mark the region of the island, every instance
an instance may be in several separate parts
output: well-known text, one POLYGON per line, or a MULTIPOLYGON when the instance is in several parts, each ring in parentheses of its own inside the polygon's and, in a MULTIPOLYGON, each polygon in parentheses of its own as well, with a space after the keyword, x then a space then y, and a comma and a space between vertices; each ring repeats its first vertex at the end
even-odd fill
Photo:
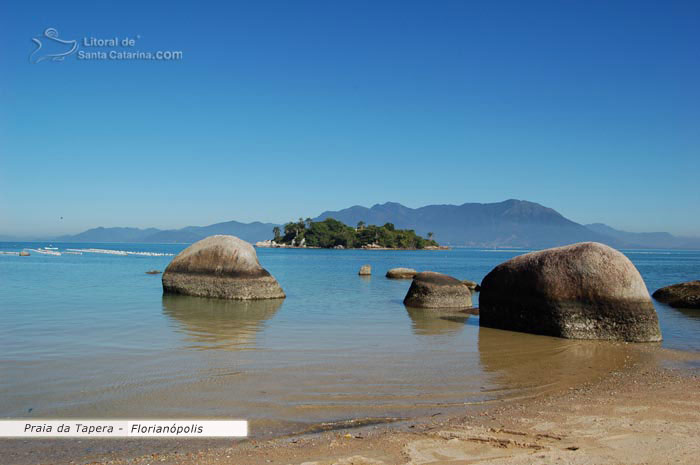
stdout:
POLYGON ((273 239, 256 243, 256 247, 303 248, 365 249, 380 250, 443 250, 449 247, 441 246, 433 239, 433 233, 428 233, 428 238, 423 238, 412 230, 406 230, 396 229, 393 223, 387 223, 382 226, 372 225, 367 225, 361 220, 356 227, 352 227, 332 218, 328 218, 322 221, 314 221, 309 218, 305 220, 301 218, 296 222, 286 223, 283 228, 273 227, 273 239))

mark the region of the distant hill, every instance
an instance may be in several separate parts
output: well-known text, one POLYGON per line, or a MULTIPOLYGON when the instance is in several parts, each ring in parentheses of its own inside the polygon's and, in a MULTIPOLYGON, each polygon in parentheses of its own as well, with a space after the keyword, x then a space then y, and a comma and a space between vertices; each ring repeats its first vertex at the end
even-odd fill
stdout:
MULTIPOLYGON (((443 245, 483 247, 517 247, 542 248, 584 241, 597 241, 619 248, 677 248, 700 249, 700 238, 686 238, 674 236, 668 233, 632 233, 620 231, 600 223, 584 225, 569 220, 555 210, 533 202, 512 199, 496 203, 467 203, 460 205, 430 205, 414 209, 392 202, 377 204, 371 207, 355 206, 337 211, 326 211, 313 220, 318 221, 333 218, 353 227, 362 220, 366 225, 392 223, 399 229, 413 229, 418 234, 425 237, 432 232, 436 241, 443 245)), ((78 234, 53 239, 57 241, 81 242, 191 243, 213 234, 227 234, 234 235, 252 243, 273 238, 272 230, 277 224, 260 222, 246 223, 229 221, 205 226, 192 226, 170 230, 127 228, 94 228, 78 234)))
POLYGON ((642 248, 675 248, 696 249, 700 249, 700 238, 683 237, 675 236, 665 232, 636 233, 621 231, 601 223, 594 223, 585 225, 588 229, 607 236, 615 238, 631 246, 636 246, 642 248))
POLYGON ((211 235, 220 234, 234 235, 250 242, 268 239, 272 236, 272 230, 275 224, 258 222, 248 223, 243 223, 235 221, 230 221, 204 226, 189 226, 181 229, 171 230, 161 230, 153 228, 144 229, 115 227, 109 228, 100 227, 91 229, 76 235, 62 236, 54 240, 64 242, 121 242, 144 243, 192 243, 211 235))
POLYGON ((397 228, 406 229, 413 229, 420 235, 424 236, 433 231, 435 238, 440 244, 487 247, 529 247, 534 248, 547 247, 585 241, 599 241, 615 246, 621 246, 621 241, 591 230, 566 218, 554 210, 532 202, 511 199, 503 202, 483 204, 479 203, 467 203, 460 205, 431 205, 415 209, 391 202, 375 205, 370 208, 356 206, 338 211, 327 211, 318 216, 319 220, 331 217, 353 226, 360 221, 370 224, 394 223, 397 228))
POLYGON ((146 242, 145 239, 151 235, 160 231, 155 228, 142 229, 127 227, 113 227, 111 228, 97 227, 75 235, 61 236, 55 240, 65 242, 146 242))

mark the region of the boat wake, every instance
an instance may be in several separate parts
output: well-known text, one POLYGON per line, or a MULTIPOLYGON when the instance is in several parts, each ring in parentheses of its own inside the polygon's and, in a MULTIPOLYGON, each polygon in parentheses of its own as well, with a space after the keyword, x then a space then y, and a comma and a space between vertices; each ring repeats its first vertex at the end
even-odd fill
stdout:
POLYGON ((66 249, 66 253, 70 252, 73 253, 94 253, 126 256, 130 255, 139 256, 175 256, 171 253, 149 252, 130 251, 120 250, 105 249, 91 248, 86 249, 66 249))
POLYGON ((54 248, 48 249, 50 248, 40 248, 38 249, 25 249, 39 254, 47 255, 60 256, 63 254, 54 248))

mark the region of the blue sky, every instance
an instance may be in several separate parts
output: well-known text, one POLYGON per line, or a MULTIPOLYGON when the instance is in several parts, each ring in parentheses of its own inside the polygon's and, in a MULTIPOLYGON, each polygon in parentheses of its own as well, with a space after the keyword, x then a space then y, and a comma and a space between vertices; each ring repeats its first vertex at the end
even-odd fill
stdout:
POLYGON ((570 2, 230 2, 90 2, 4 2, 0 19, 0 233, 34 235, 75 232, 94 226, 180 227, 228 220, 281 222, 359 204, 395 201, 414 207, 435 203, 493 202, 515 197, 542 203, 581 223, 602 222, 631 231, 667 230, 677 234, 700 235, 700 51, 700 4, 696 2, 570 2), (64 39, 139 37, 133 49, 183 51, 181 61, 79 60, 75 53, 60 62, 29 63, 34 43, 51 26, 64 39))

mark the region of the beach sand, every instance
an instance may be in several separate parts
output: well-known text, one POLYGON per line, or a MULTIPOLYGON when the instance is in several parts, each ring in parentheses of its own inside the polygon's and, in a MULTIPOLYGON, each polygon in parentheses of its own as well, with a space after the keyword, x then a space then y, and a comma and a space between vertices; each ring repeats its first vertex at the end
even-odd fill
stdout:
POLYGON ((393 424, 335 431, 263 441, 251 440, 236 442, 177 441, 146 442, 111 440, 111 446, 98 446, 88 441, 46 440, 40 444, 29 441, 4 442, 3 464, 19 463, 170 464, 206 465, 211 464, 302 464, 306 465, 491 464, 698 464, 700 455, 700 354, 649 347, 646 360, 610 374, 601 380, 542 397, 470 408, 467 415, 450 417, 436 416, 393 424))

